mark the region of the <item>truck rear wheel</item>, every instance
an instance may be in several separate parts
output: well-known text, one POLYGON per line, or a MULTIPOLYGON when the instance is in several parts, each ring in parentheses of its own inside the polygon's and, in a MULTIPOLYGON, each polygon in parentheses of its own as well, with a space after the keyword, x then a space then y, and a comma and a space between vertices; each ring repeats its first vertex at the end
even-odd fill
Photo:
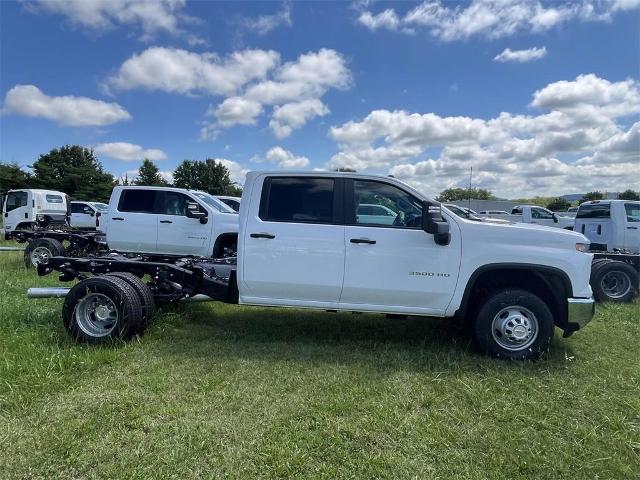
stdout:
POLYGON ((144 330, 151 322, 155 308, 155 304, 153 295, 150 289, 144 281, 132 273, 126 272, 115 272, 108 274, 108 276, 121 279, 130 285, 140 297, 142 310, 142 319, 140 332, 144 330))
POLYGON ((62 313, 65 328, 70 335, 77 340, 95 344, 107 343, 116 339, 128 339, 139 330, 142 319, 142 307, 140 297, 134 289, 126 282, 119 278, 108 276, 98 276, 86 279, 75 285, 65 297, 62 313))
POLYGON ((601 301, 624 302, 630 302, 634 297, 638 289, 639 278, 637 273, 633 267, 627 263, 615 260, 610 260, 599 263, 592 268, 591 285, 596 300, 601 301))
POLYGON ((535 359, 548 350, 554 334, 554 327, 553 316, 547 304, 535 295, 527 291, 518 289, 508 289, 498 291, 488 296, 482 304, 478 312, 474 328, 475 338, 480 348, 490 356, 521 360, 530 360, 535 359))
POLYGON ((47 260, 54 256, 65 256, 65 248, 58 240, 50 238, 38 238, 30 242, 25 250, 24 256, 25 266, 28 268, 34 268, 40 263, 49 261, 47 260))

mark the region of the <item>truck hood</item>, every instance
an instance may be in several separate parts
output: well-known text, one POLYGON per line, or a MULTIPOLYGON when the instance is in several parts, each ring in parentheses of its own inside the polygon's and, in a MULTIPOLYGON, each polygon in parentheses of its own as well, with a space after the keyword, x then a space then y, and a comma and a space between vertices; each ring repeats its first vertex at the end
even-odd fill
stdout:
POLYGON ((575 249, 575 243, 582 243, 589 244, 590 242, 585 236, 577 232, 560 228, 521 223, 499 223, 463 221, 461 227, 463 234, 476 235, 481 238, 490 238, 498 240, 509 239, 509 241, 522 245, 535 245, 539 246, 567 248, 575 249))

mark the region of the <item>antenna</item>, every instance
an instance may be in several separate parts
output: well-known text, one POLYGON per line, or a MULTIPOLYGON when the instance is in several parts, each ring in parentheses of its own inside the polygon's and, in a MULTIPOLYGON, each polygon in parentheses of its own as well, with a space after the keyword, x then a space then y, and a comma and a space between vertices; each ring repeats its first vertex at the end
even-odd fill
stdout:
POLYGON ((473 169, 471 165, 470 170, 469 182, 468 197, 468 209, 471 210, 471 195, 472 181, 472 177, 473 169))

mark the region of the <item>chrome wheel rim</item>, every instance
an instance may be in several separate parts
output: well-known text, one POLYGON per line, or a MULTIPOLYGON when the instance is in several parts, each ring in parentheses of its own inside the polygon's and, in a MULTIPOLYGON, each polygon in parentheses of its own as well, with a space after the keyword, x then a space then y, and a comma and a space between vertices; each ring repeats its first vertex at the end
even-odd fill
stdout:
POLYGON ((110 298, 103 294, 97 293, 90 293, 80 300, 76 306, 74 314, 78 327, 86 334, 93 337, 103 337, 108 335, 115 329, 118 322, 118 312, 115 304, 110 298))
POLYGON ((492 324, 492 334, 495 341, 503 348, 510 351, 517 351, 525 349, 532 345, 536 339, 538 334, 538 321, 534 314, 527 308, 520 306, 509 306, 499 311, 494 317, 492 324))
POLYGON ((610 298, 614 298, 616 299, 621 298, 628 294, 631 288, 631 280, 625 272, 619 271, 612 271, 605 274, 601 280, 601 287, 605 294, 610 298))
POLYGON ((30 259, 33 266, 37 266, 40 263, 47 263, 49 259, 53 256, 51 251, 46 247, 39 246, 35 248, 30 255, 30 259))

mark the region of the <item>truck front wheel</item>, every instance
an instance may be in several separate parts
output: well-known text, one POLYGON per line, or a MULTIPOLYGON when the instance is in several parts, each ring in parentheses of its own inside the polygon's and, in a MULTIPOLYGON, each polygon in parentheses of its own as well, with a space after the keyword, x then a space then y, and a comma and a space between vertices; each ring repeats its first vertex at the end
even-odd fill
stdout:
POLYGON ((521 360, 528 360, 535 359, 548 350, 554 334, 554 327, 553 316, 547 304, 535 295, 527 291, 518 289, 505 289, 493 293, 486 298, 479 309, 475 324, 475 338, 480 348, 490 356, 521 360))

